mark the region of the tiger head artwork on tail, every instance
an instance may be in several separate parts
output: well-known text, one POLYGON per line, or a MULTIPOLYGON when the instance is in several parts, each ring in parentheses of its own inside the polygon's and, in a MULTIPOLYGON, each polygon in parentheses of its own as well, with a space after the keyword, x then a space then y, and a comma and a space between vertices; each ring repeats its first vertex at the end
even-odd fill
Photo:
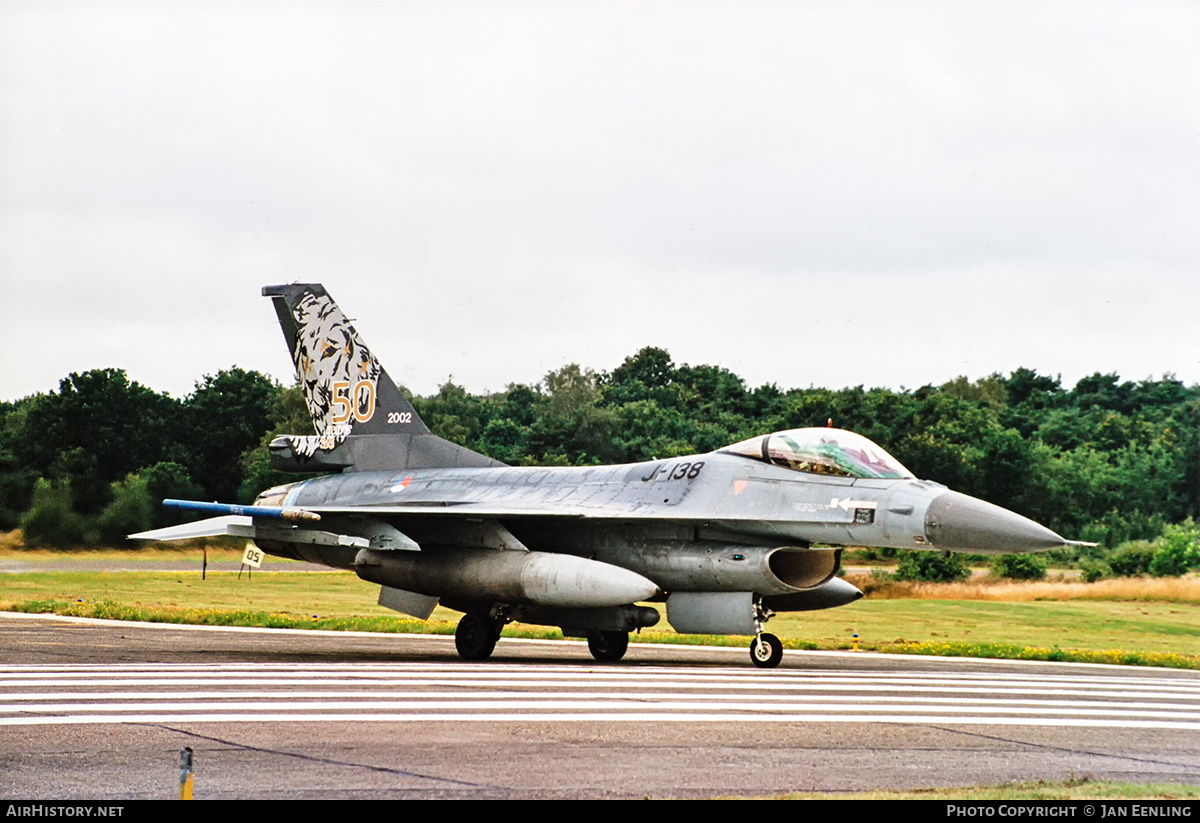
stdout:
POLYGON ((417 435, 429 433, 413 408, 360 337, 352 324, 325 289, 318 284, 289 284, 269 287, 263 290, 273 301, 314 427, 315 435, 290 435, 286 437, 297 456, 311 458, 319 451, 330 452, 352 435, 400 434, 417 435))
POLYGON ((297 374, 303 385, 306 401, 319 434, 336 437, 348 435, 357 423, 368 423, 374 414, 381 366, 362 341, 343 313, 328 295, 306 292, 291 310, 298 332, 292 355, 297 374))

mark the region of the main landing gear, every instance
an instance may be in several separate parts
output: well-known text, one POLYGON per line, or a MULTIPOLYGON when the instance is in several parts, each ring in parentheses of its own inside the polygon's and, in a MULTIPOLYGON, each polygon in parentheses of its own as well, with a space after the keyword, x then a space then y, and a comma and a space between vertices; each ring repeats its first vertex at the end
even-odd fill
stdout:
MULTIPOLYGON (((461 618, 455 631, 455 645, 460 657, 466 660, 479 661, 487 659, 493 652, 500 635, 500 630, 507 620, 506 613, 489 614, 480 612, 469 612, 461 618)), ((623 658, 628 648, 629 636, 627 632, 595 630, 587 634, 588 648, 595 659, 602 662, 615 662, 623 658)))
POLYGON ((783 645, 779 638, 774 634, 763 632, 763 625, 774 613, 762 605, 760 596, 756 595, 754 603, 754 621, 756 632, 755 637, 750 644, 750 657, 755 666, 761 668, 776 668, 782 660, 783 654, 783 645))
POLYGON ((629 636, 627 632, 615 631, 590 631, 587 640, 589 650, 595 659, 602 662, 612 662, 619 661, 625 654, 628 648, 629 636))
POLYGON ((499 629, 496 622, 490 615, 475 612, 471 612, 464 615, 459 622, 455 634, 455 645, 460 657, 466 660, 485 660, 492 654, 499 638, 499 629))

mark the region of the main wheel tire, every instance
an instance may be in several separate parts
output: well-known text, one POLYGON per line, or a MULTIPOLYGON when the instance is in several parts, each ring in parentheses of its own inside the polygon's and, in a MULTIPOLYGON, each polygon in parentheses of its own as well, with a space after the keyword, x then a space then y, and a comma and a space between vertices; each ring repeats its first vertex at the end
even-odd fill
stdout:
POLYGON ((588 634, 588 644, 589 650, 595 659, 602 662, 613 662, 622 659, 628 649, 629 637, 627 632, 613 631, 593 631, 588 634))
POLYGON ((461 658, 468 660, 485 660, 492 654, 498 638, 493 622, 488 616, 475 613, 466 613, 459 622, 455 634, 455 646, 461 658))
POLYGON ((783 648, 782 643, 777 636, 769 633, 762 633, 753 640, 750 647, 750 656, 755 666, 762 668, 773 668, 779 665, 783 656, 783 648))

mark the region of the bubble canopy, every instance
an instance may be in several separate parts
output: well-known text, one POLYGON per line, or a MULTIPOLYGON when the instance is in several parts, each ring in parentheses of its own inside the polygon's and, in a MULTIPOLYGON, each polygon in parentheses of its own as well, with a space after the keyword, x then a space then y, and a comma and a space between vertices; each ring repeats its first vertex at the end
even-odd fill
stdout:
POLYGON ((832 428, 801 428, 755 437, 727 447, 719 451, 747 457, 802 472, 847 477, 899 479, 915 478, 913 474, 883 449, 865 437, 849 431, 832 428))

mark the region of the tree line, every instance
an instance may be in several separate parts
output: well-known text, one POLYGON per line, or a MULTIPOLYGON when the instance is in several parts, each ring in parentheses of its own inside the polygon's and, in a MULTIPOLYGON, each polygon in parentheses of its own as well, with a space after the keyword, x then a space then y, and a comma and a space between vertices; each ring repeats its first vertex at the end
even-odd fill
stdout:
MULTIPOLYGON (((639 461, 702 452, 775 430, 827 424, 856 431, 879 443, 917 475, 1024 514, 1069 537, 1098 542, 1109 548, 1158 537, 1168 524, 1182 523, 1200 510, 1200 386, 1187 386, 1171 375, 1134 382, 1098 372, 1067 388, 1056 378, 1027 369, 911 389, 748 387, 741 377, 717 365, 677 365, 664 349, 648 347, 608 372, 565 365, 535 385, 513 384, 499 393, 473 394, 449 381, 433 395, 411 399, 434 433, 513 465, 582 465, 639 461)), ((278 433, 312 433, 300 391, 237 367, 200 379, 192 393, 180 400, 132 382, 120 369, 95 370, 63 378, 58 390, 0 404, 0 529, 24 528, 28 540, 49 546, 118 541, 126 533, 170 522, 157 501, 169 497, 248 502, 265 487, 297 478, 270 472, 265 445, 278 433)))

